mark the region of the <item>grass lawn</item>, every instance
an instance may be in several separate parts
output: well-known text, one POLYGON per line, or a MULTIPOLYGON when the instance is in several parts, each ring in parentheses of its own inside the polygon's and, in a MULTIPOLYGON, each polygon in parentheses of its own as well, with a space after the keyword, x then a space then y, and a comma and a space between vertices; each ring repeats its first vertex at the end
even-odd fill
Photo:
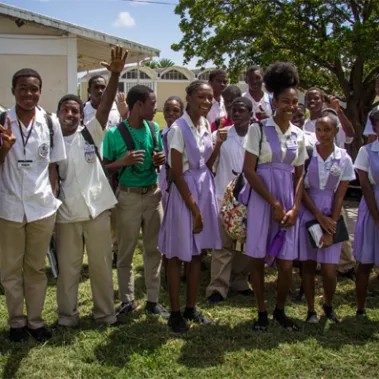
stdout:
POLYGON ((155 116, 153 121, 159 124, 161 131, 165 126, 166 128, 166 123, 164 119, 163 112, 157 112, 155 116))
MULTIPOLYGON (((294 303, 291 296, 287 310, 288 314, 298 320, 301 331, 296 333, 287 332, 271 322, 269 331, 256 333, 249 330, 256 309, 253 299, 233 295, 219 307, 211 307, 206 303, 204 293, 209 280, 209 271, 202 272, 199 307, 218 324, 213 327, 200 327, 193 324, 188 334, 179 336, 170 333, 164 320, 144 315, 143 308, 145 302, 143 264, 140 244, 135 255, 134 263, 138 309, 133 316, 124 317, 125 328, 115 329, 96 326, 91 319, 91 294, 87 265, 83 268, 78 306, 81 313, 81 327, 73 330, 57 330, 52 340, 44 345, 36 344, 32 338, 27 344, 11 344, 7 338, 6 313, 4 296, 0 296, 0 368, 3 378, 204 378, 270 378, 287 377, 310 378, 373 378, 379 376, 379 347, 378 343, 379 319, 378 302, 379 282, 373 275, 367 306, 371 321, 357 322, 354 316, 355 291, 353 282, 340 279, 335 300, 336 312, 344 321, 336 326, 322 319, 319 325, 306 325, 303 321, 306 316, 306 305, 294 303)), ((50 326, 56 321, 55 280, 50 276, 44 316, 50 326)), ((267 305, 270 313, 274 306, 275 271, 267 268, 267 305)), ((322 295, 319 277, 317 287, 317 309, 321 315, 322 295)), ((161 303, 168 305, 167 293, 162 290, 161 303)), ((297 274, 295 276, 294 290, 299 283, 297 274)), ((210 260, 207 256, 206 263, 209 268, 210 260)), ((114 276, 116 284, 116 270, 114 276)))

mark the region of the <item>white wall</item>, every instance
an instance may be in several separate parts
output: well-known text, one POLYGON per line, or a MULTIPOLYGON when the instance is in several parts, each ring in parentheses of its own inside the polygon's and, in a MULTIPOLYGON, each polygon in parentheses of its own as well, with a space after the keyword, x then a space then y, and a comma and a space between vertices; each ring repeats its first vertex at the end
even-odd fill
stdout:
POLYGON ((2 79, 0 83, 0 104, 9 107, 14 106, 14 99, 11 93, 11 80, 14 73, 21 68, 33 68, 41 75, 43 83, 40 105, 47 110, 51 112, 55 112, 58 101, 64 95, 68 93, 77 93, 77 44, 76 37, 68 36, 21 35, 19 34, 0 34, 0 70, 2 79))

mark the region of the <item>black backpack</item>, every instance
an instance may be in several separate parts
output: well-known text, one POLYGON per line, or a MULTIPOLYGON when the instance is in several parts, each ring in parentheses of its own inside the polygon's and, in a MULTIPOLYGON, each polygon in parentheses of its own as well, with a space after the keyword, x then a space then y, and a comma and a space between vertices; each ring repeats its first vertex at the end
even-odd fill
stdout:
MULTIPOLYGON (((117 125, 117 129, 118 129, 124 141, 127 148, 127 151, 131 151, 135 149, 135 144, 133 139, 128 128, 126 126, 124 122, 122 121, 117 125)), ((154 151, 157 152, 159 151, 155 127, 155 124, 151 121, 144 120, 148 123, 148 124, 153 140, 154 147, 154 151)), ((124 166, 119 173, 114 174, 117 175, 117 180, 113 177, 112 183, 116 183, 121 177, 125 171, 126 170, 126 166, 124 166)), ((114 184, 113 185, 114 188, 114 184)))

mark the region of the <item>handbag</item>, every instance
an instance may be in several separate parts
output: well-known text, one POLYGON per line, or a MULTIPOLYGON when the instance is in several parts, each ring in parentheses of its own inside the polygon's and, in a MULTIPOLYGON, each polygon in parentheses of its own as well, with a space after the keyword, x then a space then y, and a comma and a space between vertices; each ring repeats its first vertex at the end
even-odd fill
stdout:
MULTIPOLYGON (((347 227, 343 217, 341 215, 338 220, 336 226, 336 232, 333 237, 333 244, 335 244, 343 242, 349 240, 349 235, 347 227)), ((313 220, 306 222, 305 226, 308 232, 311 244, 313 248, 317 248, 317 243, 313 238, 309 230, 313 225, 318 224, 319 224, 317 220, 313 220)))

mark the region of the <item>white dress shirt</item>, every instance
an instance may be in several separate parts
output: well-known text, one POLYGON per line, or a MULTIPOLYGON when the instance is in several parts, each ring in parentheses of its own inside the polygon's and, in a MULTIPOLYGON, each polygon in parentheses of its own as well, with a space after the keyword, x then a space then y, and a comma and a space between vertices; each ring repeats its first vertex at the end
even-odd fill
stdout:
MULTIPOLYGON (((238 135, 234 126, 224 128, 228 131, 227 140, 222 144, 218 158, 215 165, 216 171, 215 181, 216 195, 219 206, 221 206, 226 188, 231 181, 236 177, 232 172, 240 173, 243 169, 244 157, 245 153, 244 144, 246 136, 242 137, 238 135)), ((214 140, 216 137, 217 131, 213 133, 214 140)))
MULTIPOLYGON (((370 184, 379 185, 379 183, 375 183, 371 170, 369 163, 369 156, 367 150, 367 146, 362 146, 359 151, 354 164, 354 167, 357 171, 358 169, 363 171, 368 172, 368 176, 370 184)), ((371 151, 375 152, 377 155, 377 159, 379 159, 379 141, 377 140, 371 144, 371 151)))
POLYGON ((50 132, 44 116, 45 112, 36 108, 34 121, 27 127, 21 125, 25 143, 30 131, 30 135, 24 151, 23 142, 15 108, 15 106, 6 113, 11 118, 11 126, 13 134, 16 138, 16 142, 9 151, 4 162, 0 167, 0 218, 15 222, 22 222, 25 215, 27 222, 36 221, 50 216, 56 212, 61 203, 53 194, 49 177, 49 164, 66 159, 66 152, 61 129, 57 118, 52 116, 54 134, 53 139, 54 147, 50 147, 50 132), (31 161, 29 168, 20 168, 20 161, 31 161))
MULTIPOLYGON (((113 102, 111 110, 109 114, 108 121, 108 123, 106 129, 108 129, 113 126, 118 125, 122 120, 121 121, 121 116, 118 110, 117 105, 115 102, 113 102)), ((94 118, 95 118, 97 109, 93 108, 93 107, 90 101, 89 101, 85 104, 84 111, 84 123, 85 125, 94 118)))
POLYGON ((263 96, 258 102, 250 95, 249 90, 242 95, 242 96, 247 98, 252 102, 253 108, 253 116, 255 119, 257 111, 258 113, 262 111, 258 107, 261 106, 265 112, 268 116, 272 116, 273 114, 269 96, 265 91, 263 96))
MULTIPOLYGON (((96 155, 93 145, 89 145, 85 140, 81 132, 84 127, 80 127, 74 134, 64 138, 68 157, 65 161, 59 162, 59 175, 61 179, 60 195, 59 197, 62 203, 57 215, 57 223, 80 222, 95 218, 104 211, 113 208, 117 202, 112 189, 105 175, 99 160, 96 155)), ((105 133, 97 119, 93 118, 86 126, 91 135, 96 146, 99 148, 103 140, 105 133)))
MULTIPOLYGON (((167 137, 169 153, 168 162, 171 168, 172 167, 171 160, 171 149, 174 149, 178 151, 182 154, 183 168, 183 173, 189 169, 188 155, 187 154, 182 132, 179 126, 174 123, 169 129, 167 137)), ((210 136, 209 127, 207 120, 203 117, 201 117, 200 122, 200 130, 197 130, 187 112, 184 112, 183 116, 182 116, 189 126, 195 138, 197 144, 200 150, 201 155, 203 155, 205 147, 204 144, 204 140, 206 136, 210 136)))
POLYGON ((207 116, 207 119, 210 125, 218 118, 220 118, 227 115, 223 97, 221 95, 219 103, 214 97, 212 100, 212 106, 207 116))
POLYGON ((374 131, 372 123, 370 119, 370 115, 374 112, 379 110, 379 106, 377 106, 373 108, 368 115, 365 127, 364 132, 363 134, 366 136, 372 135, 376 135, 376 132, 374 131))
MULTIPOLYGON (((305 138, 302 130, 291 123, 287 131, 283 133, 272 117, 267 119, 266 126, 274 126, 280 142, 283 160, 287 151, 287 142, 292 133, 296 134, 296 141, 298 146, 296 155, 292 163, 292 166, 302 166, 307 156, 305 146, 305 138)), ((272 162, 272 153, 270 145, 267 140, 265 132, 263 127, 263 135, 261 147, 261 151, 259 151, 259 146, 261 138, 261 132, 258 124, 252 124, 249 128, 244 147, 246 151, 259 157, 258 165, 266 163, 272 162)))
MULTIPOLYGON (((319 154, 316 147, 313 151, 312 158, 316 157, 318 161, 318 169, 320 189, 323 190, 325 189, 333 162, 334 159, 341 159, 342 155, 342 150, 346 152, 344 162, 342 162, 342 173, 338 181, 337 189, 340 182, 343 181, 351 181, 356 178, 352 161, 351 157, 347 154, 345 149, 342 149, 335 145, 335 149, 333 153, 324 161, 319 154)), ((309 188, 309 179, 307 174, 304 179, 305 188, 309 188)))

